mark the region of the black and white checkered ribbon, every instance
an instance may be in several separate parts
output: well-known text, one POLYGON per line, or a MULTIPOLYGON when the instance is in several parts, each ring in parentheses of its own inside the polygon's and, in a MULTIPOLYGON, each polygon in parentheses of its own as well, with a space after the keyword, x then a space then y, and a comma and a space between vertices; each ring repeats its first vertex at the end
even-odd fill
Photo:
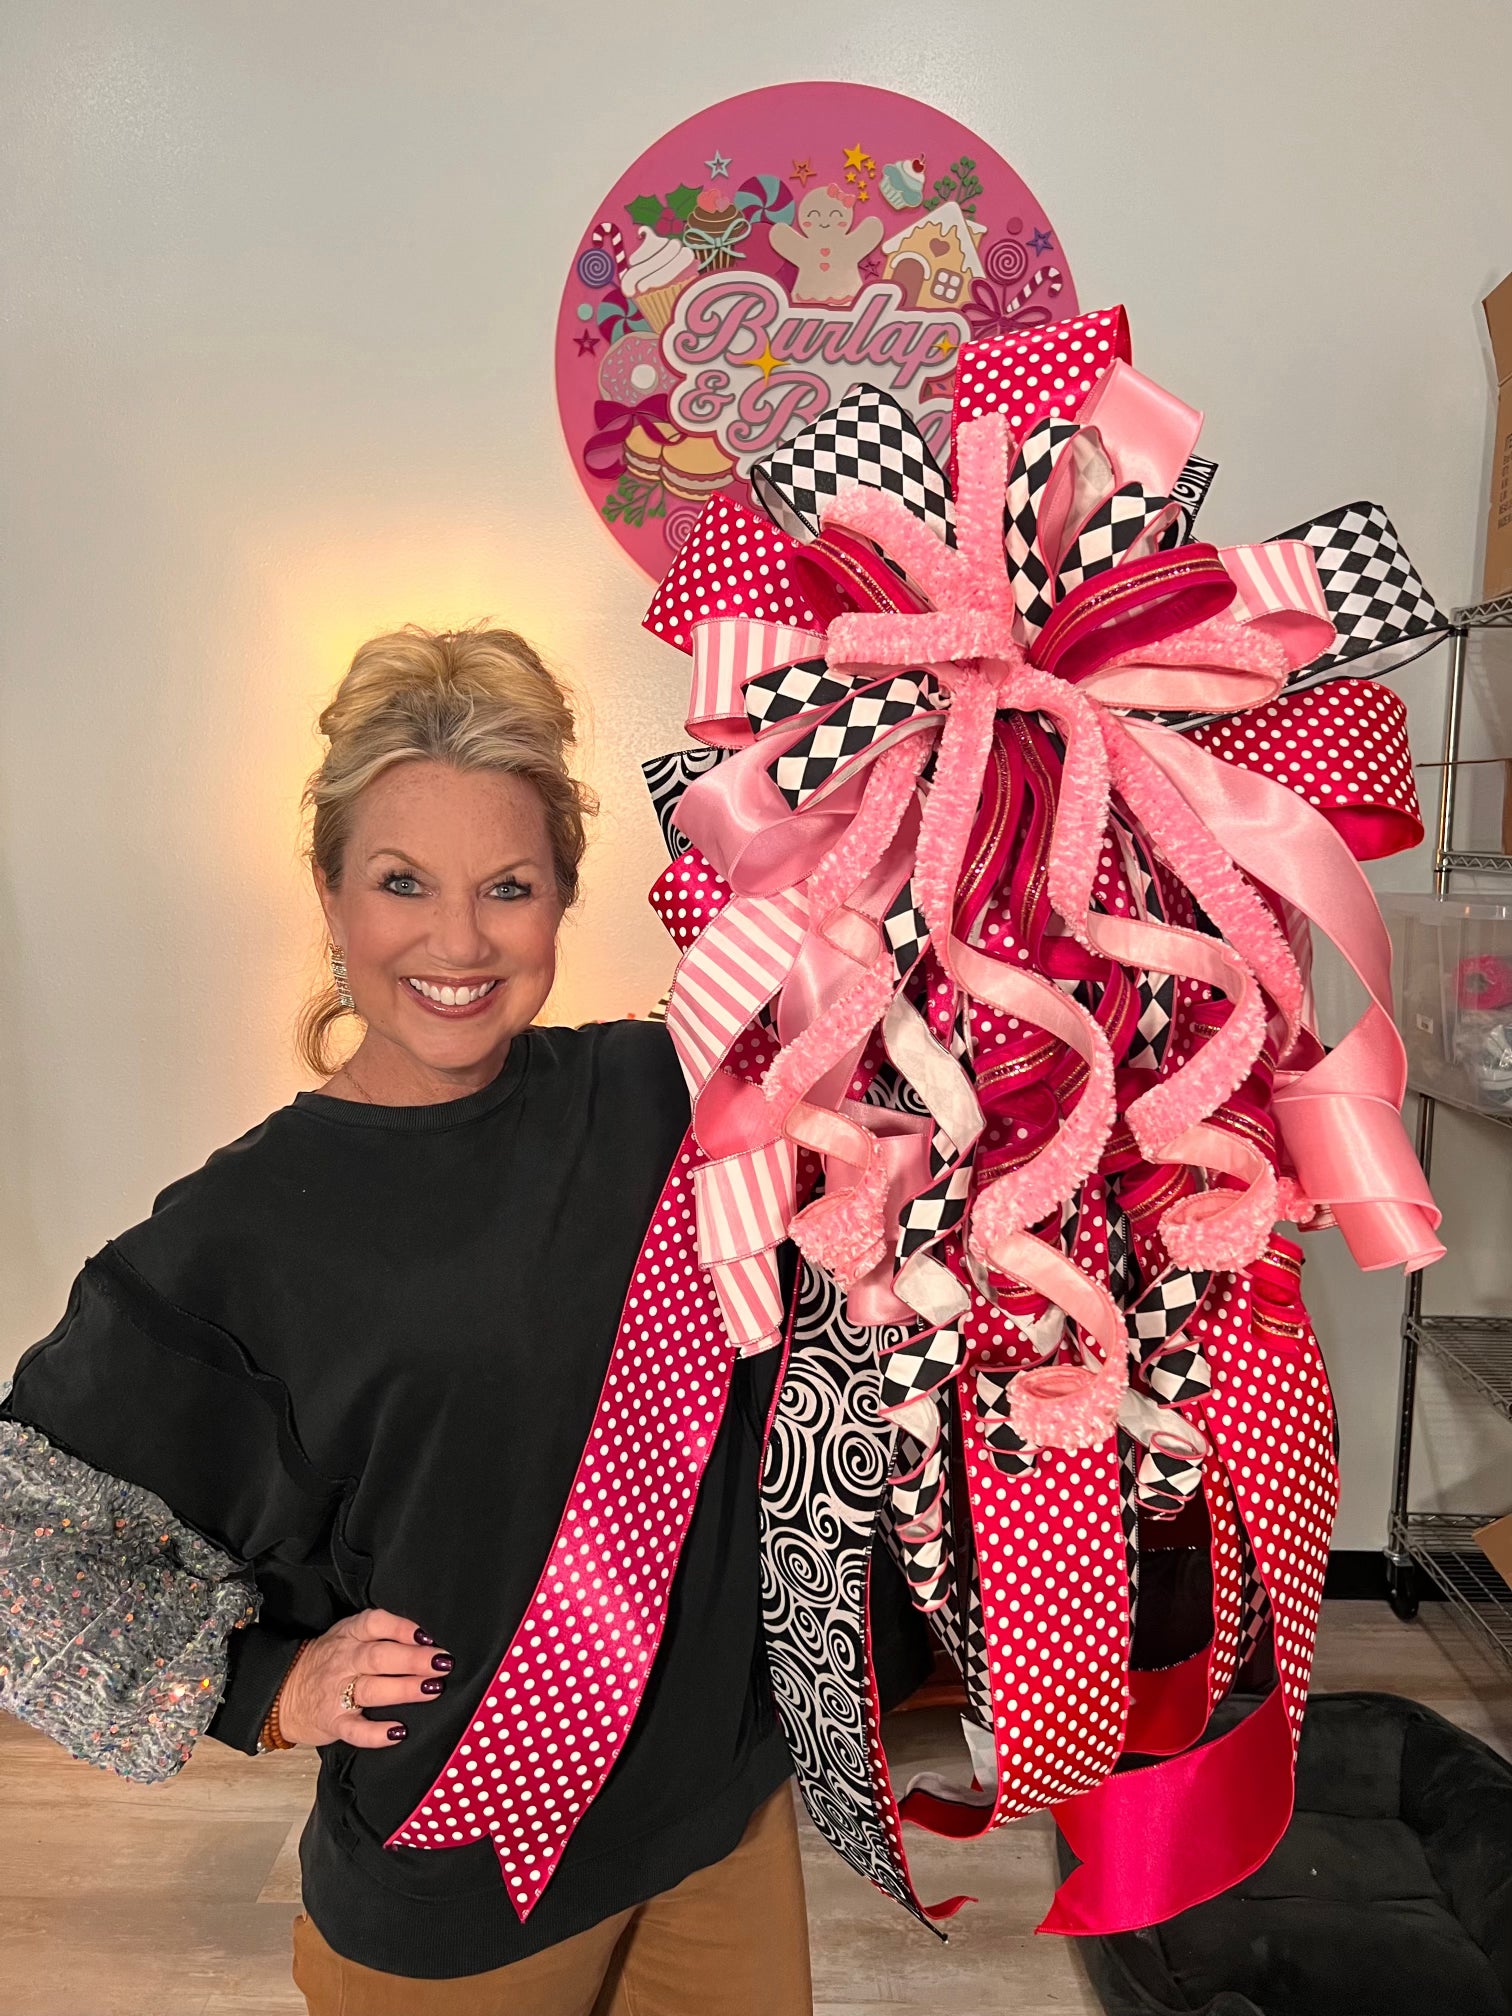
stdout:
POLYGON ((854 690, 772 764, 770 776, 795 812, 911 724, 923 721, 935 711, 940 694, 933 680, 923 669, 883 678, 854 690))
POLYGON ((955 545, 952 499, 947 479, 929 451, 913 419, 895 399, 874 386, 854 386, 839 403, 750 469, 751 490, 778 525, 804 542, 818 534, 823 507, 844 482, 857 482, 895 496, 949 545, 955 545))
MULTIPOLYGON (((1340 677, 1379 677, 1398 669, 1434 646, 1448 632, 1448 622, 1421 580, 1384 508, 1367 500, 1338 508, 1276 535, 1277 542, 1299 541, 1311 548, 1336 638, 1330 649, 1291 675, 1285 691, 1289 693, 1340 677)), ((1182 729, 1200 726, 1223 717, 1211 714, 1165 713, 1156 718, 1182 729)))

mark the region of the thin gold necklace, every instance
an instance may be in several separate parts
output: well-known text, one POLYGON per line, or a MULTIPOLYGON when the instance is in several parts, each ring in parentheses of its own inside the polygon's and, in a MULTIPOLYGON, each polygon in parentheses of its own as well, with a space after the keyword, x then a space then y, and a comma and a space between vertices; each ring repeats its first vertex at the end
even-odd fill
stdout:
POLYGON ((359 1097, 367 1103, 376 1105, 377 1103, 365 1089, 348 1064, 342 1067, 343 1073, 347 1078, 349 1083, 357 1090, 359 1097))

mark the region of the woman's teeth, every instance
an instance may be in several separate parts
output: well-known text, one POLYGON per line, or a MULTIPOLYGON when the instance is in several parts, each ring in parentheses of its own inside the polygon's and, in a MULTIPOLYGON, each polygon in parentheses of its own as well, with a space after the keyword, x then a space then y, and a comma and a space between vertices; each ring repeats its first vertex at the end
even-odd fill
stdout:
POLYGON ((475 987, 455 987, 448 985, 438 986, 423 980, 410 977, 406 984, 429 1001, 444 1006, 466 1006, 482 998, 493 990, 498 984, 496 980, 489 980, 475 987))

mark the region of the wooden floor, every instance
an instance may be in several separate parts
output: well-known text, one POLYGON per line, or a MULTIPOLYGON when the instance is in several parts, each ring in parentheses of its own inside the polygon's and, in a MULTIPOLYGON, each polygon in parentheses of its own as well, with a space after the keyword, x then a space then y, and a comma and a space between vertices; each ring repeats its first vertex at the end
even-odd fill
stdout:
MULTIPOLYGON (((297 1841, 314 1783, 313 1761, 300 1754, 251 1761, 208 1743, 179 1778, 164 1786, 135 1787, 75 1764, 48 1742, 0 1716, 0 2002, 5 2016, 302 2016, 304 2006, 288 1979, 288 1933, 298 1894, 297 1841)), ((1051 1827, 1043 1817, 1007 1828, 973 1850, 950 1847, 910 1830, 910 1850, 922 1895, 974 1892, 982 1901, 959 1917, 944 1948, 853 1876, 809 1830, 804 1830, 818 2016, 917 2016, 947 2008, 953 2016, 1061 2016, 1097 2008, 1068 1944, 1032 1933, 1054 1889, 1051 1827)), ((1512 1755, 1512 1677, 1481 1654, 1439 1605, 1425 1605, 1418 1623, 1404 1627, 1381 1604, 1345 1603, 1326 1607, 1316 1683, 1319 1691, 1367 1686, 1413 1695, 1512 1755)), ((955 1770, 960 1738, 948 1713, 931 1711, 895 1717, 888 1745, 902 1776, 929 1763, 955 1770)))

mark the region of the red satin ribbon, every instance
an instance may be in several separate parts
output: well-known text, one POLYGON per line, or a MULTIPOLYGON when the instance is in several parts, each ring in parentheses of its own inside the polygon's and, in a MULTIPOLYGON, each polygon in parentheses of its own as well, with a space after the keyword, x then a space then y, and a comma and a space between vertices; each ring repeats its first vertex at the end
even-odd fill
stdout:
POLYGON ((1152 1926, 1215 1896, 1253 1872, 1268 1858, 1289 1823, 1293 1806, 1292 1733, 1279 1688, 1223 1737, 1149 1767, 1118 1771, 1093 1790, 1051 1809, 1080 1866, 1063 1882, 1039 1931, 1078 1936, 1103 1935, 1152 1926))

